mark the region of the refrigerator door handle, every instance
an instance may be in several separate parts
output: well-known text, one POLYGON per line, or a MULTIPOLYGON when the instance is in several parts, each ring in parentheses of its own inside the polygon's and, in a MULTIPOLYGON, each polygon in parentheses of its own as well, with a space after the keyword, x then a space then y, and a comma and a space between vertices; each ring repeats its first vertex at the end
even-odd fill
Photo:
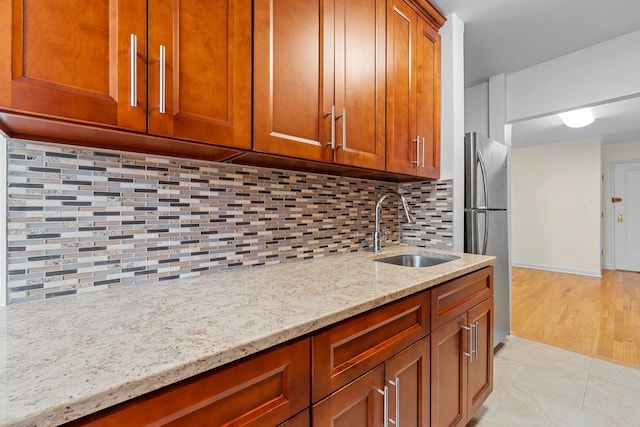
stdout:
POLYGON ((475 210, 474 209, 471 213, 472 219, 472 243, 472 253, 476 254, 480 254, 479 250, 478 227, 478 214, 479 212, 475 210))
POLYGON ((484 205, 480 206, 475 206, 479 208, 482 207, 487 208, 489 204, 489 198, 487 180, 486 166, 485 165, 484 159, 480 151, 476 151, 477 159, 477 164, 479 164, 482 176, 482 180, 484 200, 484 205))
POLYGON ((484 228, 484 236, 483 249, 482 254, 485 255, 487 254, 487 247, 489 235, 489 217, 488 212, 484 212, 485 227, 484 228))

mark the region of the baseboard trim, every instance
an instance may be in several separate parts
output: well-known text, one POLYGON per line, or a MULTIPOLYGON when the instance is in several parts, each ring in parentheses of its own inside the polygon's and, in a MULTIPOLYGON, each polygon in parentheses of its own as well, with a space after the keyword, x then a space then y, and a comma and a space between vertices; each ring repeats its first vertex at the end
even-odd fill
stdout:
POLYGON ((541 265, 522 263, 513 262, 511 266, 542 270, 563 273, 579 275, 601 278, 602 276, 601 271, 582 270, 574 269, 562 268, 558 267, 541 265))
POLYGON ((615 269, 614 265, 610 264, 606 264, 601 268, 608 270, 615 270, 615 269))

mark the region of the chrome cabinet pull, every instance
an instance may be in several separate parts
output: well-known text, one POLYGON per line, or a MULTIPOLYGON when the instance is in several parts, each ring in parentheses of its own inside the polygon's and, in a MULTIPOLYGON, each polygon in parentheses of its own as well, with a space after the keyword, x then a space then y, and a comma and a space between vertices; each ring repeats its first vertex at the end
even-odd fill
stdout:
POLYGON ((394 381, 392 381, 388 380, 389 384, 395 387, 395 419, 389 419, 389 422, 397 427, 398 427, 400 426, 399 419, 400 410, 399 412, 400 398, 400 379, 396 376, 394 381))
POLYGON ((335 105, 331 105, 331 111, 325 114, 325 117, 330 115, 331 119, 331 141, 327 144, 330 145, 332 150, 335 150, 335 105))
POLYGON ((376 390, 376 391, 384 396, 384 407, 383 411, 384 421, 384 427, 388 427, 388 386, 385 385, 383 390, 377 389, 376 390))
POLYGON ((166 79, 165 68, 166 48, 164 45, 160 45, 160 56, 159 60, 160 64, 160 69, 159 98, 160 96, 159 103, 159 112, 164 115, 165 111, 165 87, 166 79))
POLYGON ((419 167, 420 165, 420 151, 419 153, 420 145, 420 136, 418 135, 417 134, 417 138, 410 141, 416 143, 416 160, 411 163, 414 164, 419 167))
POLYGON ((467 331, 468 331, 468 347, 469 351, 467 352, 463 352, 463 355, 467 356, 469 358, 469 362, 473 362, 474 347, 473 344, 473 331, 474 325, 464 326, 466 325, 461 325, 461 328, 467 331))
POLYGON ((347 133, 346 132, 346 108, 343 108, 341 116, 337 116, 336 119, 342 119, 342 143, 337 147, 341 147, 344 151, 345 150, 347 149, 346 140, 347 133))
POLYGON ((476 360, 478 359, 479 355, 479 331, 479 323, 477 320, 475 323, 475 356, 476 360))
POLYGON ((423 135, 422 140, 422 165, 423 169, 426 165, 425 164, 425 138, 423 135))
POLYGON ((342 149, 346 151, 347 147, 347 136, 346 117, 346 108, 343 108, 342 119, 343 130, 343 134, 342 149))
POLYGON ((137 37, 135 34, 131 34, 130 39, 130 92, 130 103, 131 107, 137 107, 137 37))

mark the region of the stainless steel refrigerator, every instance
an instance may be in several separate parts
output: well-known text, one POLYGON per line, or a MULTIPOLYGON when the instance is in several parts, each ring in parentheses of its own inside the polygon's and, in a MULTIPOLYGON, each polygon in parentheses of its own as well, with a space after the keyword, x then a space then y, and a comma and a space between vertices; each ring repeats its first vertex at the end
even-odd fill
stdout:
POLYGON ((492 255, 496 257, 494 268, 494 346, 501 342, 510 332, 511 317, 510 312, 511 302, 510 269, 508 241, 509 227, 508 228, 507 155, 508 150, 506 146, 476 133, 467 133, 465 137, 465 178, 464 251, 470 253, 492 255))

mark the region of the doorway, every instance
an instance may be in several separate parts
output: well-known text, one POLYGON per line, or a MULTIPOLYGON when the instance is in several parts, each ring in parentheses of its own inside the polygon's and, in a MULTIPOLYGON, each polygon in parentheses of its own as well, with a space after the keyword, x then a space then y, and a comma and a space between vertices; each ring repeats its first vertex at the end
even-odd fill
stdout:
POLYGON ((612 174, 611 225, 613 241, 613 262, 615 270, 624 270, 640 272, 640 161, 613 163, 612 174))

